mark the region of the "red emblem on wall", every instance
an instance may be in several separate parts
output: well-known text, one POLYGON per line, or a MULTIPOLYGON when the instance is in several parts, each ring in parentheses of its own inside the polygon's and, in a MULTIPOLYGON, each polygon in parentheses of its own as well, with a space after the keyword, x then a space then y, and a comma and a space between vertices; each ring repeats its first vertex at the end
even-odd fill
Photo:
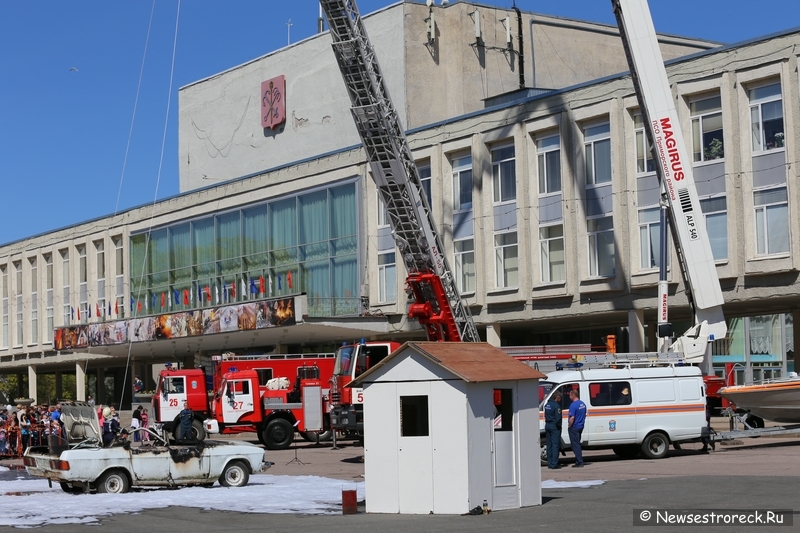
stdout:
POLYGON ((261 83, 261 95, 262 105, 261 112, 262 120, 261 118, 262 127, 273 129, 284 122, 286 117, 285 98, 285 77, 282 75, 263 82, 261 83))

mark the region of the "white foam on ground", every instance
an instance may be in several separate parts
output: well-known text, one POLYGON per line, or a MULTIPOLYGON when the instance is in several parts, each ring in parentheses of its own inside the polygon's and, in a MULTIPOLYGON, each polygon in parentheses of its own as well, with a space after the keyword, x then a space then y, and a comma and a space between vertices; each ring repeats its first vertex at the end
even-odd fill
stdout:
POLYGON ((569 481, 546 480, 542 482, 542 489, 552 489, 575 488, 590 488, 596 486, 602 485, 606 482, 603 480, 569 481))

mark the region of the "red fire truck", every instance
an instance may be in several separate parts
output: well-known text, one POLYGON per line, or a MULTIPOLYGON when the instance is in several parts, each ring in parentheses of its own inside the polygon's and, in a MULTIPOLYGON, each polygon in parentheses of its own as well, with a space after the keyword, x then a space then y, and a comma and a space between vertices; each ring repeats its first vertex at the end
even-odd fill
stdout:
POLYGON ((238 355, 227 353, 213 357, 211 374, 204 369, 175 369, 169 366, 160 372, 157 389, 152 401, 155 422, 161 424, 165 431, 178 438, 179 415, 186 400, 194 414, 193 430, 195 439, 203 440, 207 433, 223 433, 256 432, 260 441, 270 449, 286 449, 291 443, 296 429, 306 438, 317 438, 329 428, 327 413, 328 384, 332 376, 335 357, 334 353, 300 354, 238 355))

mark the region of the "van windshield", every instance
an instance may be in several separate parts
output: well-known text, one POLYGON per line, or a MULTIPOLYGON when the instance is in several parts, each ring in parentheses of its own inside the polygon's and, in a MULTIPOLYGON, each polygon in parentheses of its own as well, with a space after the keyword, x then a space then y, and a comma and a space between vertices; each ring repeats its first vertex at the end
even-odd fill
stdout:
POLYGON ((543 407, 546 399, 547 399, 551 392, 557 385, 556 383, 544 381, 540 381, 539 386, 539 403, 540 411, 543 407))

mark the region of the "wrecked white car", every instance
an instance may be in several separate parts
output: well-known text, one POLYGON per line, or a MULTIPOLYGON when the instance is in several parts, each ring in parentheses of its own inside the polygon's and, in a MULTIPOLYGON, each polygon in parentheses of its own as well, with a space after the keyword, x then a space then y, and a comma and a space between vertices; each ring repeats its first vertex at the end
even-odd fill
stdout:
POLYGON ((110 447, 103 447, 101 431, 95 409, 84 402, 62 402, 63 439, 54 436, 49 439, 49 446, 32 447, 25 453, 24 464, 29 474, 60 483, 62 490, 72 493, 96 491, 103 493, 126 493, 133 487, 171 487, 189 485, 212 486, 217 479, 225 487, 238 487, 248 484, 250 474, 265 470, 272 464, 266 461, 264 450, 250 443, 208 440, 194 443, 171 443, 162 439, 155 432, 145 429, 133 430, 149 433, 151 440, 142 442, 140 446, 133 446, 129 440, 116 441, 110 447))

